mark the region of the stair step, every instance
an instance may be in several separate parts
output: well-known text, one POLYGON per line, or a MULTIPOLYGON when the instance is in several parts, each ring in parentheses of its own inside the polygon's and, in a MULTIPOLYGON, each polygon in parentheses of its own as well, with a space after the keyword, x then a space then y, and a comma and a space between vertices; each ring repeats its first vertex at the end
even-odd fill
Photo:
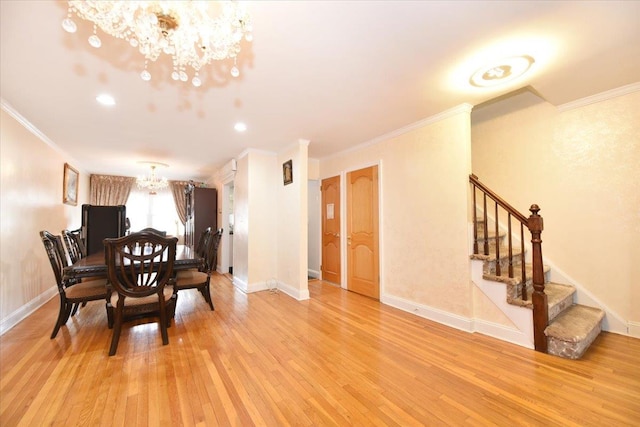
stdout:
POLYGON ((572 305, 555 318, 545 330, 548 346, 548 353, 558 356, 571 359, 577 359, 581 357, 589 346, 595 339, 601 331, 601 322, 604 317, 604 313, 601 309, 579 305, 572 305))
POLYGON ((554 283, 550 282, 550 283, 545 284, 545 293, 547 296, 548 313, 549 323, 553 323, 551 322, 566 309, 573 305, 573 297, 576 291, 575 286, 554 283))
MULTIPOLYGON (((484 242, 484 232, 478 231, 478 237, 477 235, 479 248, 482 252, 482 246, 484 242)), ((489 230, 487 234, 487 240, 491 242, 496 240, 496 234, 494 230, 489 230)), ((500 231, 498 234, 498 238, 502 238, 506 236, 505 232, 500 231)))

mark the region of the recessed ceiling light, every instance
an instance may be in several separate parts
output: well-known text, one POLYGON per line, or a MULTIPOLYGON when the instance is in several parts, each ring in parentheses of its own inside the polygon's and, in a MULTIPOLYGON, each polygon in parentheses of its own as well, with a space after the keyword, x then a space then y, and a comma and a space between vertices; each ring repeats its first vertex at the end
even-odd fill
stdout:
POLYGON ((241 122, 237 122, 234 126, 234 129, 238 132, 243 132, 247 130, 247 127, 245 123, 241 122))
POLYGON ((96 99, 100 104, 108 106, 112 106, 116 104, 114 99, 111 95, 105 94, 101 94, 96 97, 96 99))
POLYGON ((530 69, 531 65, 536 61, 530 56, 525 55, 507 58, 497 61, 490 65, 478 69, 470 78, 470 82, 473 86, 480 87, 488 87, 506 83, 515 79, 521 76, 530 69))

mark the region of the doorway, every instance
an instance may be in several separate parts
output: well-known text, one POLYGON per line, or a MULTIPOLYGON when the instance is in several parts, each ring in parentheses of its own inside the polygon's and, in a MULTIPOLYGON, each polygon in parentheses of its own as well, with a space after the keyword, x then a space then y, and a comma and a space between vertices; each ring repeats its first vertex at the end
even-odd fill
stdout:
POLYGON ((341 284, 341 257, 340 234, 340 176, 334 176, 334 177, 323 179, 321 184, 322 234, 322 256, 321 271, 323 280, 339 285, 341 284))
POLYGON ((233 238, 234 216, 234 183, 231 179, 231 181, 224 183, 221 198, 221 225, 223 229, 223 233, 220 246, 220 272, 224 274, 228 273, 233 274, 233 238))
POLYGON ((346 224, 347 241, 346 246, 347 270, 347 289, 354 292, 379 300, 380 296, 379 255, 379 206, 378 183, 378 166, 373 166, 347 173, 346 182, 347 203, 346 224))

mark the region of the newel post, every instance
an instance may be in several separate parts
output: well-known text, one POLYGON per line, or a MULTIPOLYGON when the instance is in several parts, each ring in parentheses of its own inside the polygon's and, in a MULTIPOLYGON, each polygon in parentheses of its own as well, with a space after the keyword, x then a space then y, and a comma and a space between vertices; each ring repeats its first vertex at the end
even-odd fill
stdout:
POLYGON ((532 236, 532 260, 533 276, 532 278, 534 291, 532 296, 533 310, 534 343, 536 351, 547 353, 547 340, 544 331, 548 324, 548 312, 547 297, 544 291, 545 287, 544 282, 544 273, 542 257, 541 241, 541 233, 543 229, 543 218, 537 214, 540 209, 537 204, 533 204, 530 209, 531 214, 528 220, 528 227, 532 236))

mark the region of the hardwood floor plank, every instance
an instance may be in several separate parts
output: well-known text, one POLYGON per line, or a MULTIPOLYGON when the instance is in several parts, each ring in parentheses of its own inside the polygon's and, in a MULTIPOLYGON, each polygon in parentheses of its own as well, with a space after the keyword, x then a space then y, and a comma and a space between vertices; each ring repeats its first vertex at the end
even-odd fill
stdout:
POLYGON ((155 319, 125 323, 116 356, 107 357, 112 331, 107 328, 104 303, 88 304, 63 327, 54 341, 48 338, 57 314, 58 300, 52 300, 0 338, 0 425, 70 425, 299 426, 411 426, 415 425, 580 426, 634 426, 640 424, 640 340, 603 332, 582 359, 575 361, 557 358, 476 334, 470 334, 437 324, 319 281, 310 282, 310 301, 297 301, 280 292, 241 293, 225 276, 213 275, 212 292, 216 311, 211 311, 198 292, 188 291, 179 294, 176 317, 169 331, 169 345, 163 346, 155 319))

